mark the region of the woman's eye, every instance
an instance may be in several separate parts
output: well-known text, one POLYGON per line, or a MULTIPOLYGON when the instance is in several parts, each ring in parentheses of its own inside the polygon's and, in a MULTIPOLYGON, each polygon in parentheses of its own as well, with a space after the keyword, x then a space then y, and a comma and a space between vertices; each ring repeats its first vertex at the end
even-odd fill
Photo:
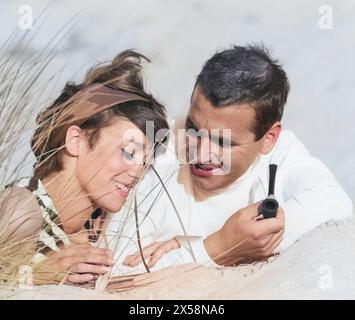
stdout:
POLYGON ((124 149, 122 149, 122 154, 124 159, 127 160, 133 160, 134 156, 135 155, 131 153, 124 149))

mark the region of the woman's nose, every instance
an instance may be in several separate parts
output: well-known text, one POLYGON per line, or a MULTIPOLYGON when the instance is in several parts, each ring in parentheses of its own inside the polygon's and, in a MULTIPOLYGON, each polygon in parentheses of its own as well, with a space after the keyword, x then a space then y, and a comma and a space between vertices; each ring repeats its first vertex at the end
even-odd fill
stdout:
POLYGON ((130 178, 135 180, 140 178, 144 173, 144 165, 140 163, 135 163, 137 164, 131 164, 127 169, 127 174, 128 174, 130 178))

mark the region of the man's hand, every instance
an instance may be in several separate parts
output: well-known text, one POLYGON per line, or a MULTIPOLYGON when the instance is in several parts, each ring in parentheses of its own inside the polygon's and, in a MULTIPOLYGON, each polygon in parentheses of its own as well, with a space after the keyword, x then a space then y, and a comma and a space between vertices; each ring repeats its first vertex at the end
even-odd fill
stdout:
POLYGON ((275 250, 281 242, 284 231, 284 214, 283 209, 279 207, 276 218, 263 219, 259 216, 257 211, 259 203, 253 205, 239 210, 228 219, 220 230, 206 238, 204 242, 205 247, 209 255, 217 264, 229 266, 246 262, 251 262, 260 260, 264 260, 272 256, 275 250))
MULTIPOLYGON (((148 263, 148 267, 153 267, 163 255, 175 249, 180 248, 180 245, 176 238, 173 238, 167 241, 156 242, 149 245, 143 248, 143 253, 144 259, 149 259, 148 263)), ((141 254, 138 250, 135 254, 127 256, 124 261, 123 264, 127 266, 134 267, 142 262, 141 254)))

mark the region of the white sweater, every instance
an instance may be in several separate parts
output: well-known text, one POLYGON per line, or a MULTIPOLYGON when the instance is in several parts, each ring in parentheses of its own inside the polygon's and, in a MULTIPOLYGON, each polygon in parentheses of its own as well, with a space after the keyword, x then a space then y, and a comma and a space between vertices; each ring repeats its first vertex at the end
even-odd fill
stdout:
MULTIPOLYGON (((285 233, 278 251, 282 251, 292 244, 304 234, 324 222, 334 219, 342 219, 352 214, 352 204, 350 199, 324 164, 312 156, 292 132, 283 130, 273 150, 268 155, 260 155, 246 173, 223 192, 202 202, 196 202, 191 196, 186 194, 183 185, 178 183, 177 176, 179 165, 174 153, 174 139, 171 139, 167 152, 159 158, 155 166, 164 182, 173 202, 174 207, 153 171, 149 171, 138 189, 138 204, 140 231, 143 246, 156 241, 167 240, 177 235, 185 236, 180 220, 183 224, 190 243, 185 242, 182 247, 167 254, 158 262, 154 269, 176 264, 195 262, 214 265, 204 248, 203 241, 206 237, 219 229, 230 216, 240 209, 265 198, 268 191, 269 164, 273 163, 278 165, 276 177, 275 196, 285 213, 285 233), (180 219, 178 219, 176 211, 180 214, 180 219)), ((132 254, 138 250, 135 228, 135 221, 133 211, 127 209, 132 203, 128 200, 124 208, 113 218, 108 227, 109 233, 112 237, 110 243, 112 249, 118 262, 114 274, 130 271, 142 271, 142 265, 134 270, 120 265, 127 254, 132 254), (131 212, 125 222, 127 212, 131 212), (118 245, 115 243, 119 237, 118 245), (124 222, 125 227, 121 229, 124 222)))

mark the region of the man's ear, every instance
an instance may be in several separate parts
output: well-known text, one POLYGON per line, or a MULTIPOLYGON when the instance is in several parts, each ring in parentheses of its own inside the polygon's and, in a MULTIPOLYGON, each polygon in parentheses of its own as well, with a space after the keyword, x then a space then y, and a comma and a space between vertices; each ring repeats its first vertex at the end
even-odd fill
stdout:
POLYGON ((267 132, 262 139, 263 139, 262 144, 262 146, 260 152, 262 154, 268 154, 273 148, 277 141, 281 131, 281 124, 280 122, 276 122, 267 132))
POLYGON ((65 143, 66 149, 66 151, 70 156, 75 157, 79 156, 79 152, 80 142, 82 138, 82 131, 80 127, 75 125, 71 125, 67 130, 65 143))

